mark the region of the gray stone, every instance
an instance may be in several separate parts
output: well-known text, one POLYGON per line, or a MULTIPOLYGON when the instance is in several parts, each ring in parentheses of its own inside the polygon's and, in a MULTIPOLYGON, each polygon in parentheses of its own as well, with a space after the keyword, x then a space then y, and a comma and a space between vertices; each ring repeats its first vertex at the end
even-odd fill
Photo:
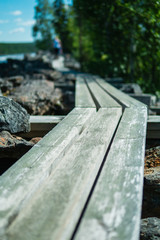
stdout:
POLYGON ((34 138, 29 141, 26 140, 20 137, 15 135, 11 135, 10 133, 6 131, 2 131, 1 133, 0 131, 0 175, 2 174, 10 167, 21 157, 35 145, 41 138, 34 138))
POLYGON ((24 77, 22 76, 13 76, 6 79, 6 80, 12 83, 13 85, 13 87, 18 87, 16 86, 22 85, 20 84, 24 81, 24 77))
POLYGON ((3 93, 6 93, 10 92, 13 88, 13 83, 8 81, 9 80, 0 78, 0 88, 3 93))
POLYGON ((140 240, 160 240, 160 219, 155 217, 151 217, 151 218, 142 219, 141 221, 141 225, 140 240))
POLYGON ((54 70, 48 69, 37 69, 36 72, 40 74, 43 74, 45 77, 45 79, 53 81, 57 81, 58 80, 63 79, 63 77, 62 73, 54 70))
POLYGON ((65 56, 64 65, 66 68, 72 68, 70 69, 80 70, 81 66, 80 63, 75 60, 70 54, 66 54, 65 56))
POLYGON ((28 141, 20 137, 13 135, 6 131, 2 131, 1 133, 0 131, 0 159, 5 158, 12 158, 17 159, 24 155, 30 148, 34 146, 34 143, 32 141, 28 141))
POLYGON ((138 84, 132 83, 126 83, 128 84, 123 84, 121 88, 119 89, 122 91, 126 93, 141 94, 142 94, 142 92, 141 88, 138 84))
POLYGON ((19 104, 15 102, 11 99, 6 97, 0 96, 0 131, 6 130, 12 133, 24 132, 28 132, 30 130, 29 121, 29 115, 25 109, 19 104))
POLYGON ((54 88, 54 84, 53 81, 41 80, 33 80, 31 81, 24 81, 23 84, 15 89, 10 96, 13 100, 20 104, 26 109, 29 114, 34 115, 49 115, 58 114, 56 111, 63 109, 63 106, 61 102, 62 98, 62 93, 60 89, 54 88))
POLYGON ((145 93, 141 94, 133 94, 135 93, 131 94, 133 93, 129 94, 130 96, 143 103, 147 105, 149 106, 147 107, 154 106, 156 103, 156 96, 152 94, 143 94, 145 93))

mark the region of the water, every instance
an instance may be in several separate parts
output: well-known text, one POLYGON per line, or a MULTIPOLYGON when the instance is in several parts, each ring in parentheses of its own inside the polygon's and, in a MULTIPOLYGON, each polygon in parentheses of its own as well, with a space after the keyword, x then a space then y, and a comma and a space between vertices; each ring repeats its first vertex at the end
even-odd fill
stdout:
MULTIPOLYGON (((0 55, 0 63, 8 62, 7 61, 8 58, 22 60, 24 58, 24 54, 12 54, 8 55, 0 55)), ((35 53, 32 53, 29 55, 34 56, 35 56, 35 53)))

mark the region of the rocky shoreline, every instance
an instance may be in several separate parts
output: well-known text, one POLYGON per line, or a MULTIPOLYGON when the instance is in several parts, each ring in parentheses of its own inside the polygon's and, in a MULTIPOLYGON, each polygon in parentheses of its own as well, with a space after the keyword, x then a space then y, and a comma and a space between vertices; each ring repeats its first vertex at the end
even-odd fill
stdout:
MULTIPOLYGON (((36 137, 32 139, 24 139, 19 136, 17 136, 23 132, 29 132, 29 121, 30 115, 66 115, 71 111, 75 103, 75 76, 74 71, 69 71, 65 73, 56 70, 53 66, 53 61, 55 60, 55 56, 48 52, 43 52, 39 51, 34 57, 31 55, 25 55, 23 60, 9 59, 5 62, 0 64, 0 142, 0 160, 1 162, 0 175, 22 156, 36 143, 41 139, 36 137), (63 86, 69 86, 66 88, 63 86)), ((74 69, 78 70, 79 66, 75 60, 67 56, 66 59, 66 68, 67 64, 74 69)))

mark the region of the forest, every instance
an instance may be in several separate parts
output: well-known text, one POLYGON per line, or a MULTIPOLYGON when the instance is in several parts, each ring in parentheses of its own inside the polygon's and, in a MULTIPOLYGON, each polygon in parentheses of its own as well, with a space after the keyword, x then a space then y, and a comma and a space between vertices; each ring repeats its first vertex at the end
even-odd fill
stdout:
POLYGON ((31 53, 36 51, 36 47, 34 43, 0 43, 0 55, 15 54, 27 53, 31 53))
POLYGON ((51 49, 53 37, 58 34, 62 42, 65 53, 70 53, 80 61, 83 72, 88 72, 99 75, 103 77, 122 77, 127 82, 134 82, 139 84, 142 88, 144 92, 156 93, 160 93, 160 9, 160 0, 138 0, 134 1, 130 0, 86 0, 73 0, 73 3, 68 4, 62 0, 36 0, 35 15, 36 22, 33 28, 33 34, 37 47, 41 49, 51 49))

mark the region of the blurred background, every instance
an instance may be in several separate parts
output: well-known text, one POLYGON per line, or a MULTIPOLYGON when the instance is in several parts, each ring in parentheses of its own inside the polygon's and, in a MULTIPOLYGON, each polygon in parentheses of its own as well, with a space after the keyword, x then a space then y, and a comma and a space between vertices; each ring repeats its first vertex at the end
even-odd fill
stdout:
POLYGON ((0 1, 0 55, 34 52, 40 49, 43 50, 52 51, 53 47, 53 37, 58 36, 61 40, 64 54, 70 53, 81 63, 82 71, 99 75, 105 78, 121 77, 127 82, 139 84, 144 92, 156 94, 159 98, 160 94, 160 4, 160 0, 138 0, 134 1, 114 0, 43 0, 29 0, 25 1, 17 0, 0 1))

